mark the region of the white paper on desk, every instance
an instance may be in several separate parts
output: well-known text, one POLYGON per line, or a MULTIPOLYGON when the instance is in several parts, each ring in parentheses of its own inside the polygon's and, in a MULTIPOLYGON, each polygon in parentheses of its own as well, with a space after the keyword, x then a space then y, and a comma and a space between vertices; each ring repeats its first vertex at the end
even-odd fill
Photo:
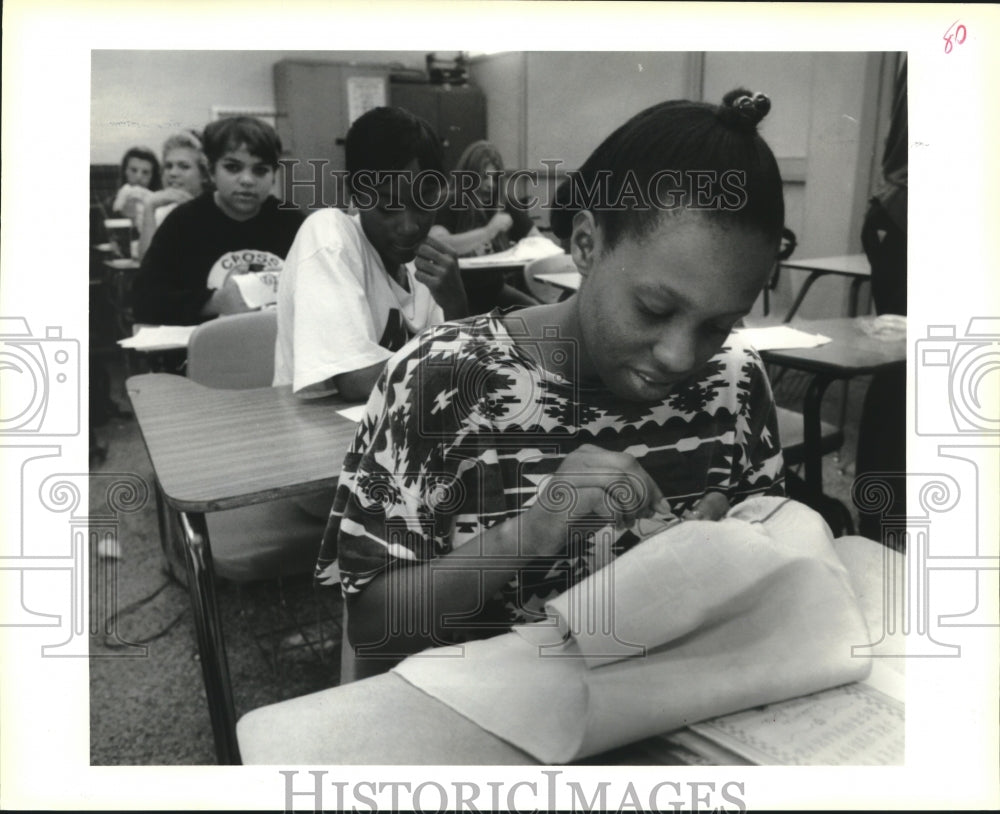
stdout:
POLYGON ((565 253, 560 247, 547 238, 540 236, 530 236, 522 239, 514 246, 504 251, 476 257, 460 258, 460 267, 467 269, 528 262, 534 260, 565 253))
POLYGON ((816 347, 829 343, 832 339, 822 335, 805 332, 786 325, 752 328, 741 328, 736 331, 758 351, 816 347))
POLYGON ((871 661, 852 657, 851 647, 869 640, 845 570, 832 548, 829 530, 817 514, 801 504, 776 498, 753 498, 735 507, 722 522, 688 521, 646 540, 548 605, 551 620, 488 640, 416 654, 394 668, 402 677, 491 732, 547 763, 564 763, 717 716, 810 693, 866 677, 871 661), (626 658, 639 648, 647 655, 626 658))
POLYGON ((191 335, 197 326, 179 326, 168 325, 164 326, 143 326, 133 336, 118 341, 120 347, 146 351, 187 348, 191 335))
POLYGON ((255 309, 276 303, 279 280, 279 274, 273 271, 259 271, 231 275, 236 284, 244 301, 249 308, 255 309))
POLYGON ((366 405, 362 404, 337 410, 338 414, 354 422, 360 422, 360 421, 364 415, 366 405))

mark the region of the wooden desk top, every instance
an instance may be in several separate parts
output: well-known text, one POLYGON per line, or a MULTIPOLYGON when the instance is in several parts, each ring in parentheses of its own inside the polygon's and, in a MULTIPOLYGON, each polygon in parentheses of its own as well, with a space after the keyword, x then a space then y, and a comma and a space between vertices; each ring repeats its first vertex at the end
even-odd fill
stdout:
POLYGON ((871 277, 870 265, 866 255, 862 254, 853 254, 816 258, 791 258, 780 262, 783 268, 842 275, 856 277, 871 277))
POLYGON ((863 328, 875 318, 868 316, 812 320, 793 320, 790 326, 809 332, 824 335, 832 339, 830 343, 816 347, 760 351, 765 361, 805 371, 828 374, 836 378, 847 378, 873 372, 897 364, 906 363, 906 339, 884 340, 869 336, 863 328))
POLYGON ((126 388, 155 471, 167 501, 178 510, 207 512, 243 506, 335 486, 343 458, 358 425, 336 413, 347 404, 335 398, 304 400, 295 397, 289 387, 230 390, 208 388, 179 375, 147 374, 128 378, 126 388))
MULTIPOLYGON (((253 710, 238 721, 237 728, 243 764, 274 765, 538 765, 533 757, 497 737, 393 673, 388 673, 253 710)), ((887 636, 883 586, 886 569, 891 567, 897 575, 904 566, 904 556, 862 537, 841 537, 833 545, 848 570, 877 655, 895 657, 883 659, 891 669, 904 672, 905 637, 897 630, 887 636)), ((604 754, 609 763, 636 764, 648 763, 639 744, 604 754)))

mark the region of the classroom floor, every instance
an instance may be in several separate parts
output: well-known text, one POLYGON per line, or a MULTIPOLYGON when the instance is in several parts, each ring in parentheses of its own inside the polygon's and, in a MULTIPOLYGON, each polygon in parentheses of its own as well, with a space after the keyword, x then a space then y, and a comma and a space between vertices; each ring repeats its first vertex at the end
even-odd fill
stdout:
MULTIPOLYGON (((167 575, 159 541, 155 503, 151 496, 137 512, 119 515, 120 560, 104 559, 106 583, 117 587, 117 613, 108 608, 100 580, 92 579, 90 688, 91 760, 92 765, 214 765, 215 753, 186 587, 167 575)), ((308 575, 297 579, 243 586, 220 582, 219 596, 237 717, 256 707, 334 686, 339 674, 340 622, 339 601, 314 590, 308 575)), ((135 419, 123 416, 95 429, 98 442, 107 445, 107 459, 92 466, 91 509, 98 512, 111 473, 133 473, 152 485, 152 471, 135 419)), ((824 457, 824 490, 853 510, 850 497, 857 423, 868 378, 857 378, 850 384, 842 455, 824 457)), ((126 411, 121 360, 113 357, 105 362, 112 378, 111 396, 126 411)), ((824 405, 824 420, 835 423, 839 419, 840 389, 838 384, 828 390, 824 405)), ((779 404, 800 409, 802 399, 790 381, 776 391, 779 404)))

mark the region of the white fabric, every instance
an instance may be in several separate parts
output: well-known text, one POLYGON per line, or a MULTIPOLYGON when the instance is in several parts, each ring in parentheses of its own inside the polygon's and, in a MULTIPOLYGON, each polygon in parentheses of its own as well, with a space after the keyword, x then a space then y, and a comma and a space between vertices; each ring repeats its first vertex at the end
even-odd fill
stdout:
POLYGON ((405 291, 386 272, 380 258, 363 233, 359 215, 350 216, 332 207, 312 213, 302 225, 286 258, 278 294, 278 333, 275 352, 275 386, 291 384, 295 393, 314 397, 337 392, 330 379, 337 375, 367 367, 390 358, 393 352, 379 345, 392 308, 400 311, 408 329, 414 334, 445 319, 429 289, 415 279, 413 263, 406 265, 410 291, 405 291))
POLYGON ((722 714, 803 695, 867 677, 871 660, 853 655, 852 647, 870 640, 846 571, 833 549, 830 532, 818 514, 801 504, 779 498, 756 497, 736 506, 722 522, 688 521, 650 537, 546 606, 552 619, 489 640, 425 651, 403 661, 394 670, 410 683, 545 763, 563 763, 722 714))

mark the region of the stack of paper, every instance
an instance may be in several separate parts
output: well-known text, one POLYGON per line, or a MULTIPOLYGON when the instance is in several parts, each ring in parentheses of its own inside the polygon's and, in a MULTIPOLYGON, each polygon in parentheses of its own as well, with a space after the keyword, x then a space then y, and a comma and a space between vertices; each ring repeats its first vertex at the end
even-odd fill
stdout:
POLYGON ((133 336, 117 341, 121 347, 143 351, 152 351, 187 348, 191 335, 197 326, 182 326, 166 325, 164 326, 141 326, 133 336))
POLYGON ((475 257, 460 258, 460 267, 464 269, 479 268, 494 266, 523 264, 538 259, 565 253, 560 247, 546 237, 533 236, 524 238, 514 246, 502 252, 475 257))
POLYGON ((824 335, 808 333, 785 325, 754 328, 743 328, 737 329, 737 333, 746 340, 758 351, 817 347, 828 343, 832 340, 824 335))

